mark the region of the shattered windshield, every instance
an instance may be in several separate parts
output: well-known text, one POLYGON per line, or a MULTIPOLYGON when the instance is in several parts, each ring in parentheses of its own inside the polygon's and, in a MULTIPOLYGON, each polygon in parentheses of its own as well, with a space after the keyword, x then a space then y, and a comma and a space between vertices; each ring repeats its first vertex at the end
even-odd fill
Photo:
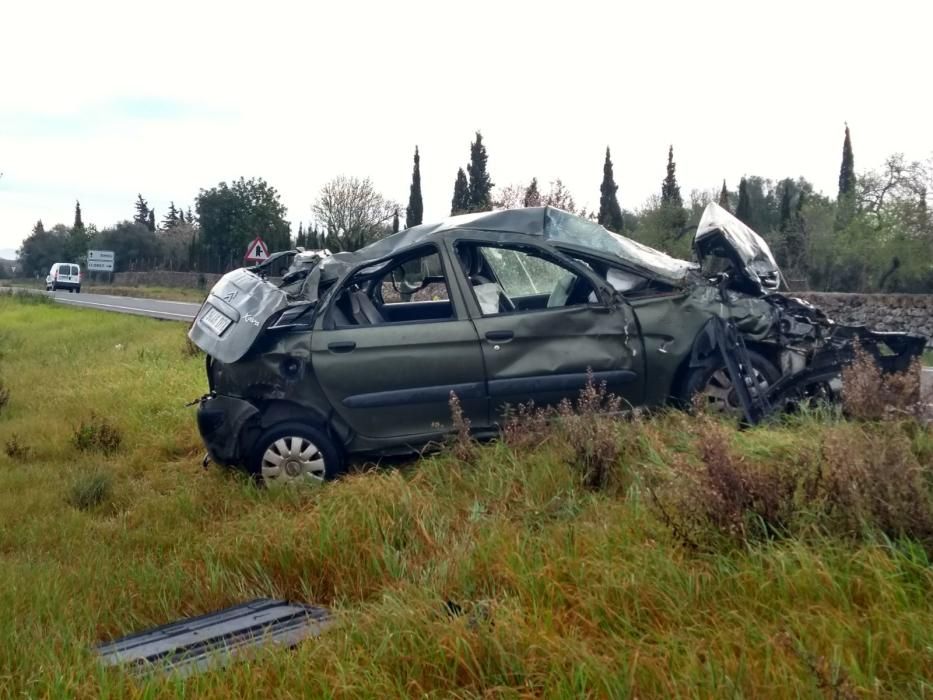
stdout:
POLYGON ((599 224, 557 209, 548 208, 545 216, 544 231, 545 238, 557 242, 607 252, 671 280, 680 280, 685 277, 688 271, 696 267, 693 263, 675 258, 618 234, 610 232, 599 224))

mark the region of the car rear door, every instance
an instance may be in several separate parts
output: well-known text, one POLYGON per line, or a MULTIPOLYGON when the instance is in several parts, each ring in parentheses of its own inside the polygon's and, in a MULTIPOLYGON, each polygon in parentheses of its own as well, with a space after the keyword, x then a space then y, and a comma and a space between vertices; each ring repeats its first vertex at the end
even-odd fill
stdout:
POLYGON ((538 406, 553 405, 565 398, 575 399, 586 383, 588 371, 592 371, 597 383, 605 382, 609 391, 633 405, 641 403, 644 396, 644 353, 637 322, 631 307, 584 266, 542 249, 535 252, 525 244, 519 249, 496 243, 460 242, 455 249, 460 259, 463 245, 481 253, 488 264, 478 278, 471 279, 460 269, 461 285, 467 290, 475 290, 496 283, 514 308, 492 308, 475 294, 469 294, 468 303, 482 346, 493 420, 501 420, 506 408, 533 401, 538 406), (529 305, 525 302, 544 293, 548 302, 529 305))
MULTIPOLYGON (((401 302, 398 309, 386 309, 379 290, 368 286, 369 294, 364 300, 358 295, 367 293, 355 287, 365 274, 350 276, 331 297, 317 319, 311 340, 313 366, 316 378, 334 409, 358 434, 366 438, 391 439, 410 437, 413 443, 445 432, 451 424, 450 393, 456 393, 464 415, 477 428, 488 424, 488 413, 482 352, 476 330, 465 310, 459 290, 449 283, 446 264, 441 267, 442 275, 433 285, 428 301, 401 302), (437 311, 447 300, 447 314, 437 311), (419 303, 425 312, 419 314, 419 303)), ((418 254, 436 261, 440 251, 433 244, 418 254)), ((391 260, 385 269, 413 261, 409 253, 404 260, 391 260)))

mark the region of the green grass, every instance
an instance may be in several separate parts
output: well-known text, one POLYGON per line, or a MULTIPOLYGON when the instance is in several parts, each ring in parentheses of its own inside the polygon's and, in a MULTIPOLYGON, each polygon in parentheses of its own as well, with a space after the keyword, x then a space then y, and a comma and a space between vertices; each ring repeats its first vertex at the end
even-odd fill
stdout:
POLYGON ((933 366, 933 350, 927 350, 924 354, 922 359, 925 366, 933 366))
MULTIPOLYGON (((206 297, 209 289, 148 286, 126 286, 84 283, 82 287, 82 293, 90 293, 152 299, 201 303, 206 297)), ((36 289, 44 289, 44 281, 24 279, 15 280, 0 280, 0 287, 24 287, 36 289)))
MULTIPOLYGON (((13 438, 30 450, 27 458, 0 460, 0 697, 409 697, 413 696, 776 697, 866 696, 929 697, 933 692, 933 566, 920 545, 876 536, 831 537, 818 531, 771 542, 693 551, 676 542, 642 489, 588 491, 553 448, 520 453, 500 443, 482 447, 469 465, 442 455, 403 469, 365 471, 318 490, 268 492, 219 469, 202 470, 193 409, 182 404, 206 391, 202 359, 184 354, 184 325, 0 297, 0 375, 11 397, 0 413, 0 446, 13 438), (246 663, 188 679, 138 683, 122 672, 100 670, 89 647, 97 641, 258 596, 277 596, 334 607, 339 625, 290 652, 271 650, 246 663), (104 420, 122 436, 116 452, 75 449, 75 430, 104 420), (465 614, 452 618, 444 611, 447 599, 459 603, 465 614)), ((758 463, 782 464, 819 452, 823 439, 848 426, 799 420, 734 436, 735 449, 758 463)), ((692 449, 687 419, 663 415, 646 423, 640 470, 692 449)), ((933 441, 930 431, 913 436, 918 456, 929 470, 933 441)))

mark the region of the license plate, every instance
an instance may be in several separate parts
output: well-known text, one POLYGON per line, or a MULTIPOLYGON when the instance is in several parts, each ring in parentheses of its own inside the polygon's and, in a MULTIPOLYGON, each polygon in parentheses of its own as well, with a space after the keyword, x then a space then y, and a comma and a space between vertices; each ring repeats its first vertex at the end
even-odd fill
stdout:
POLYGON ((219 336, 227 329, 233 321, 215 308, 211 306, 201 318, 201 323, 219 336))

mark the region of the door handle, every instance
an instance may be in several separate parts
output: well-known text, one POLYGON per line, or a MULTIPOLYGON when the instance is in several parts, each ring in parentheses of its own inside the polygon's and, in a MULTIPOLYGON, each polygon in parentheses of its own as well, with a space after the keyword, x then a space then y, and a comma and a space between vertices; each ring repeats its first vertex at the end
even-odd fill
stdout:
POLYGON ((510 342, 514 337, 514 332, 510 330, 495 330, 486 332, 485 337, 489 342, 510 342))
POLYGON ((341 341, 339 342, 333 342, 328 345, 328 349, 333 353, 348 353, 355 349, 356 345, 355 341, 341 341))

